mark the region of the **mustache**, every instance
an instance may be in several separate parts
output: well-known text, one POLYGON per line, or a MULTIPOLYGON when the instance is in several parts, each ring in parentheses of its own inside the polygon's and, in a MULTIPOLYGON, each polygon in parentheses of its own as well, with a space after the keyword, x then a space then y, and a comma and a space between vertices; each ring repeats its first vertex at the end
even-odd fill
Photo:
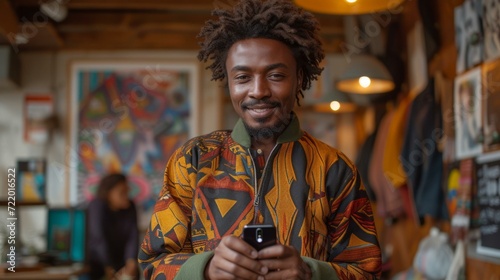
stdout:
POLYGON ((245 102, 240 105, 244 108, 261 105, 270 105, 274 107, 276 107, 280 106, 280 103, 275 101, 265 100, 252 100, 245 102))

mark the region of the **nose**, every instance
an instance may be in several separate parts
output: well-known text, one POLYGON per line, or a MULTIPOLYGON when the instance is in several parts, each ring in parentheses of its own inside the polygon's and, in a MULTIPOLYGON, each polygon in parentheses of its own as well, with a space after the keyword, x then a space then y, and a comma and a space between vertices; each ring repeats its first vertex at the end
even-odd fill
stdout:
POLYGON ((255 78, 251 84, 251 88, 249 91, 249 96, 256 99, 262 99, 270 96, 272 94, 271 93, 268 82, 266 78, 262 76, 259 76, 255 78))

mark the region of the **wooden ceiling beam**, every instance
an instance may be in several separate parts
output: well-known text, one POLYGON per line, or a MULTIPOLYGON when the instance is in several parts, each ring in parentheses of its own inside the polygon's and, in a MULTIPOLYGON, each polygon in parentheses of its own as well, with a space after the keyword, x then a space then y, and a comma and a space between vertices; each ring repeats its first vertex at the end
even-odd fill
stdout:
MULTIPOLYGON (((96 10, 159 10, 182 11, 208 11, 213 9, 217 5, 223 5, 224 2, 232 3, 235 0, 217 0, 213 1, 201 0, 191 0, 187 1, 171 0, 129 0, 125 1, 121 0, 72 0, 68 1, 64 1, 69 9, 96 10)), ((41 1, 37 0, 16 0, 15 3, 16 7, 38 7, 41 1)))
POLYGON ((57 25, 62 28, 82 26, 110 26, 125 25, 132 28, 140 26, 144 24, 166 24, 181 23, 196 26, 200 29, 205 22, 210 18, 209 14, 189 13, 176 13, 154 12, 149 13, 143 12, 134 13, 126 12, 119 13, 108 11, 97 11, 93 12, 81 11, 71 11, 70 15, 65 20, 57 25))
POLYGON ((65 42, 64 49, 75 50, 108 50, 131 49, 162 49, 193 50, 199 48, 196 38, 196 34, 184 32, 176 33, 164 33, 152 32, 138 33, 127 31, 102 31, 104 32, 73 33, 63 34, 62 36, 65 42))

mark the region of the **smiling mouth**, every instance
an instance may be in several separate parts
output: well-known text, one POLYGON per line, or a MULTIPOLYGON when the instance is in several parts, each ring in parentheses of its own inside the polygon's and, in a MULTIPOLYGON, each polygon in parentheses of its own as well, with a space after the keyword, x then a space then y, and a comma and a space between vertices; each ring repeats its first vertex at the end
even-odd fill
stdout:
POLYGON ((263 122, 273 115, 276 106, 266 106, 264 107, 247 107, 246 109, 250 116, 254 119, 259 122, 263 122))
POLYGON ((272 110, 276 107, 266 107, 264 108, 246 108, 249 110, 253 111, 257 113, 264 113, 270 110, 272 110))

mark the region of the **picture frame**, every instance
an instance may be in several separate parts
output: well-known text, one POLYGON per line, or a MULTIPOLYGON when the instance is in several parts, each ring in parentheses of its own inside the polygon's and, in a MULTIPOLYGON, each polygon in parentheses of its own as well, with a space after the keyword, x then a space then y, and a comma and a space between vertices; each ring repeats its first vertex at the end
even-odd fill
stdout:
POLYGON ((151 210, 163 183, 163 173, 167 161, 176 149, 189 139, 199 134, 198 108, 199 92, 198 84, 199 78, 198 62, 194 61, 156 60, 124 60, 103 61, 83 60, 70 61, 69 69, 70 77, 68 107, 70 112, 69 129, 70 144, 66 152, 67 160, 69 193, 68 198, 70 205, 86 205, 94 196, 99 181, 105 174, 118 172, 126 175, 131 189, 130 194, 140 212, 151 210))
POLYGON ((500 150, 500 113, 498 109, 500 106, 500 58, 498 60, 483 64, 482 71, 483 99, 482 97, 483 103, 483 132, 484 138, 483 147, 485 152, 500 150))
POLYGON ((500 2, 497 0, 482 0, 483 10, 484 11, 483 18, 484 42, 485 57, 485 61, 490 61, 500 57, 500 2))
POLYGON ((484 48, 482 10, 483 8, 481 0, 466 0, 460 5, 455 7, 454 12, 455 38, 455 44, 457 49, 456 74, 462 73, 481 63, 483 61, 484 53, 484 48))
POLYGON ((45 203, 46 199, 47 164, 45 159, 39 158, 18 159, 16 168, 17 186, 16 199, 21 202, 36 203, 45 203))
POLYGON ((456 160, 474 157, 481 154, 483 150, 482 121, 482 113, 481 113, 483 98, 481 81, 481 68, 477 67, 455 78, 454 89, 454 111, 456 143, 456 160))

